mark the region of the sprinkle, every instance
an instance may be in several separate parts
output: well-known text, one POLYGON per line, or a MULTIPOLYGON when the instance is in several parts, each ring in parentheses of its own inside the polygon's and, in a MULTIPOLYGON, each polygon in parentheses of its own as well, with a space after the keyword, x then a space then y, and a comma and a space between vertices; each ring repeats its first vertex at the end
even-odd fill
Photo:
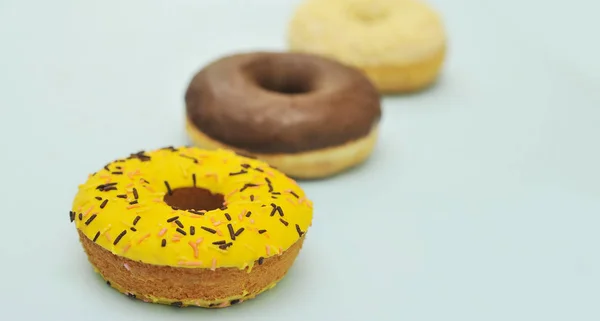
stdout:
POLYGON ((269 191, 269 193, 273 192, 273 188, 271 180, 269 178, 265 177, 265 181, 267 182, 269 189, 268 193, 269 191))
POLYGON ((164 183, 167 189, 169 195, 172 195, 172 191, 170 186, 168 182, 166 181, 164 181, 164 183))
POLYGON ((295 226, 298 233, 300 237, 302 237, 304 233, 300 228, 300 227, 297 223, 295 226))
POLYGON ((260 168, 255 168, 253 169, 259 172, 265 172, 260 168))
POLYGON ((183 230, 181 228, 177 228, 176 231, 185 236, 186 235, 188 234, 183 230))
POLYGON ((93 242, 97 242, 96 241, 100 235, 100 234, 99 230, 95 235, 93 239, 93 242))
POLYGON ((195 228, 194 226, 190 226, 190 235, 193 235, 191 236, 195 235, 195 228))
POLYGON ((273 207, 271 212, 270 215, 270 216, 274 216, 277 211, 277 205, 276 205, 273 203, 271 203, 272 208, 273 207))
POLYGON ((113 245, 117 245, 121 239, 127 232, 126 230, 123 230, 117 237, 113 243, 113 245))
POLYGON ((243 227, 241 228, 237 231, 236 231, 235 235, 236 237, 240 235, 245 229, 243 227))
POLYGON ((104 235, 106 239, 110 242, 111 241, 111 237, 109 233, 107 232, 105 232, 104 235))
POLYGON ((240 170, 242 171, 229 173, 229 176, 232 176, 244 174, 249 173, 245 170, 240 170))
POLYGON ((159 198, 156 198, 152 200, 154 201, 152 202, 161 203, 163 202, 163 200, 159 198))
POLYGON ((149 233, 148 233, 141 238, 140 239, 137 243, 137 244, 141 244, 142 242, 143 241, 152 235, 149 233))
POLYGON ((87 221, 86 220, 85 225, 89 225, 96 217, 96 214, 93 214, 93 215, 89 217, 87 221))
POLYGON ((221 221, 213 221, 212 224, 213 222, 213 226, 216 226, 214 227, 221 225, 221 221))
POLYGON ((249 220, 251 224, 254 224, 256 222, 252 219, 249 220))
POLYGON ((247 189, 247 188, 261 186, 257 184, 247 183, 240 189, 240 192, 242 192, 247 189))
POLYGON ((182 154, 180 154, 180 156, 191 160, 196 164, 198 164, 198 160, 196 158, 182 154))
POLYGON ((290 190, 289 193, 294 196, 294 197, 299 198, 299 197, 295 192, 290 190))
POLYGON ((108 201, 108 199, 106 199, 101 203, 100 208, 102 209, 107 205, 108 201))
POLYGON ((130 249, 131 245, 132 244, 128 244, 124 247, 123 252, 124 253, 125 253, 130 249))
POLYGON ((216 231, 217 235, 222 236, 223 236, 223 233, 221 232, 222 231, 217 229, 216 231))
POLYGON ((266 245, 265 248, 266 248, 266 252, 267 256, 270 256, 271 252, 270 246, 268 245, 266 245))
POLYGON ((96 196, 95 199, 100 200, 102 200, 102 197, 98 196, 96 196))
POLYGON ((242 167, 246 169, 250 168, 251 166, 248 164, 244 163, 240 165, 242 167))
POLYGON ((201 266, 204 264, 201 261, 193 262, 179 261, 178 263, 179 265, 196 266, 201 266))
POLYGON ((280 217, 280 222, 284 224, 286 226, 288 226, 289 223, 281 218, 280 217))
POLYGON ((241 301, 238 299, 233 299, 235 300, 231 300, 230 303, 232 305, 239 303, 241 301))
POLYGON ((184 304, 180 301, 174 301, 176 302, 172 302, 171 305, 177 307, 182 307, 183 305, 184 304))
POLYGON ((163 150, 167 150, 172 151, 174 152, 178 150, 176 149, 172 146, 167 146, 160 149, 163 150))
POLYGON ((235 232, 234 234, 233 226, 230 224, 227 225, 230 235, 231 239, 234 240, 235 240, 235 232))
POLYGON ((260 234, 262 234, 268 231, 264 229, 262 229, 257 232, 260 234))
POLYGON ((134 198, 137 200, 139 196, 136 188, 132 188, 134 189, 132 190, 134 198))
POLYGON ((231 221, 231 216, 227 213, 224 214, 224 215, 228 221, 231 221))
POLYGON ((228 207, 225 205, 221 207, 218 209, 225 211, 223 210, 227 210, 228 207))
POLYGON ((137 232, 137 229, 134 227, 130 227, 130 230, 134 232, 137 232))
POLYGON ((270 194, 275 195, 281 195, 281 193, 279 192, 273 192, 270 194))
POLYGON ((196 187, 196 175, 194 172, 192 175, 193 185, 193 187, 196 187))
POLYGON ((125 208, 128 209, 138 208, 141 206, 138 204, 132 204, 134 205, 129 205, 125 208))
POLYGON ((214 258, 212 259, 211 270, 214 271, 216 270, 216 265, 217 261, 216 258, 214 258))
POLYGON ((191 209, 189 210, 188 211, 188 212, 199 215, 205 215, 203 214, 207 211, 201 210, 197 210, 191 209))
POLYGON ((116 172, 112 172, 111 174, 116 175, 121 175, 124 173, 121 171, 114 171, 116 172))
POLYGON ((152 193, 156 192, 155 191, 152 187, 148 185, 146 185, 142 186, 152 193))
POLYGON ((193 241, 189 241, 188 243, 192 248, 194 252, 194 258, 198 258, 199 253, 197 252, 199 252, 197 246, 197 244, 193 241))
POLYGON ((121 198, 126 199, 127 197, 128 196, 124 194, 120 194, 115 196, 118 198, 121 198))
POLYGON ((212 242, 213 245, 222 245, 228 243, 224 240, 222 240, 218 241, 212 242))
POLYGON ((76 213, 72 211, 69 212, 70 222, 72 222, 76 219, 75 218, 76 213))
POLYGON ((128 264, 126 263, 123 264, 124 268, 128 271, 130 271, 130 268, 128 264))
POLYGON ((164 228, 160 230, 158 234, 159 237, 161 237, 167 232, 167 228, 164 228))
POLYGON ((234 243, 230 242, 219 246, 219 248, 224 250, 233 245, 233 244, 234 243))
POLYGON ((81 213, 79 213, 78 217, 80 221, 83 219, 83 214, 81 213))
POLYGON ((264 257, 259 257, 258 262, 259 265, 262 265, 264 261, 264 257))
POLYGON ((174 223, 176 223, 179 227, 180 228, 184 228, 184 226, 179 220, 175 220, 174 223))
POLYGON ((143 162, 152 160, 151 159, 151 157, 147 155, 146 156, 144 151, 140 151, 134 154, 132 154, 127 158, 130 159, 138 159, 143 162))
POLYGON ((276 209, 280 216, 283 217, 284 215, 282 208, 279 206, 278 205, 276 209))
POLYGON ((139 203, 137 202, 139 201, 135 200, 128 203, 131 205, 134 205, 139 203))
POLYGON ((133 221, 133 225, 136 225, 140 219, 141 217, 140 216, 136 216, 136 217, 133 221))
POLYGON ((253 201, 254 201, 254 195, 250 195, 250 200, 253 201))
POLYGON ((110 163, 106 165, 105 164, 104 168, 106 171, 110 171, 109 167, 110 163))
POLYGON ((172 217, 166 220, 168 221, 166 222, 170 223, 174 221, 178 220, 179 216, 174 216, 176 217, 172 217))
POLYGON ((202 229, 210 233, 215 234, 216 232, 216 230, 203 226, 201 226, 202 229))
POLYGON ((165 247, 166 245, 166 239, 162 239, 161 243, 161 247, 165 247))

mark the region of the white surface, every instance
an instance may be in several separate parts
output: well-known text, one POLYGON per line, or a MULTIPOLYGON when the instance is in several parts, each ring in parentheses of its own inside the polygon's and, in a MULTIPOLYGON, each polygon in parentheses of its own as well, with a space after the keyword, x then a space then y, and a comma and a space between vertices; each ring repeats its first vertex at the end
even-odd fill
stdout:
POLYGON ((314 225, 302 252, 287 278, 276 289, 238 306, 218 311, 157 306, 129 300, 106 286, 92 273, 67 216, 77 185, 110 160, 138 150, 187 143, 183 129, 183 92, 192 73, 212 59, 230 52, 254 49, 284 49, 285 25, 293 7, 289 1, 113 0, 98 1, 64 0, 43 1, 7 0, 0 1, 0 118, 2 219, 0 315, 7 320, 306 320, 527 320, 600 320, 600 168, 600 77, 597 1, 546 2, 513 0, 492 2, 473 0, 434 1, 445 18, 452 44, 443 76, 435 88, 414 96, 385 98, 381 141, 368 164, 328 181, 301 183, 316 204, 314 225))

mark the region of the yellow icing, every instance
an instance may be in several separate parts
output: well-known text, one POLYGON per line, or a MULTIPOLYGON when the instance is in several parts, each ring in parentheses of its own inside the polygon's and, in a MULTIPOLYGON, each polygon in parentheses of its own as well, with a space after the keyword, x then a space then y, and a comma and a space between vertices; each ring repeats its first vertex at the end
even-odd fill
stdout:
POLYGON ((312 204, 306 197, 303 191, 294 181, 260 160, 245 158, 225 150, 208 151, 192 147, 180 147, 155 150, 110 163, 103 169, 89 176, 87 182, 80 186, 72 206, 71 217, 80 231, 91 240, 116 255, 149 264, 194 268, 236 267, 241 269, 252 266, 257 259, 279 255, 295 243, 311 224, 313 215, 312 204), (197 187, 224 195, 226 208, 209 211, 201 215, 184 210, 172 208, 162 200, 168 191, 166 180, 171 190, 193 186, 194 176, 197 187), (212 243, 221 241, 232 242, 225 250, 212 243), (234 232, 243 231, 232 240, 228 223, 234 232), (202 226, 215 230, 215 234, 205 231, 202 226), (134 190, 138 197, 137 204, 131 205, 135 201, 134 190), (195 234, 191 235, 190 226, 195 227, 195 234), (177 215, 177 221, 166 222, 177 215), (179 232, 177 222, 183 225, 179 232), (231 221, 227 220, 225 213, 229 214, 231 221), (244 188, 246 184, 258 185, 244 188), (231 175, 243 171, 242 175, 231 175), (164 238, 166 245, 161 246, 164 238), (273 211, 278 206, 282 209, 273 211))
POLYGON ((307 52, 330 57, 355 66, 400 65, 419 61, 435 55, 445 47, 445 33, 443 24, 438 14, 424 2, 412 0, 305 0, 297 9, 290 23, 288 33, 289 43, 291 51, 307 52))

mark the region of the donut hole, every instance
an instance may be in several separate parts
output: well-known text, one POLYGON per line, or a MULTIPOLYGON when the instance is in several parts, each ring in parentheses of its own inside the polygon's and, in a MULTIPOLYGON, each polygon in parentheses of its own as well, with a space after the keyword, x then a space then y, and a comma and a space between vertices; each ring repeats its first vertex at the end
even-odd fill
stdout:
POLYGON ((314 69, 311 65, 307 65, 289 57, 280 57, 277 59, 263 59, 257 60, 250 64, 246 68, 247 72, 257 86, 264 90, 285 95, 298 95, 310 93, 315 90, 315 76, 314 69))
POLYGON ((183 187, 181 188, 173 189, 171 194, 166 194, 163 199, 165 203, 172 207, 183 210, 196 210, 198 211, 203 210, 208 211, 217 209, 222 207, 224 202, 224 196, 221 194, 216 194, 204 188, 192 187, 183 187))

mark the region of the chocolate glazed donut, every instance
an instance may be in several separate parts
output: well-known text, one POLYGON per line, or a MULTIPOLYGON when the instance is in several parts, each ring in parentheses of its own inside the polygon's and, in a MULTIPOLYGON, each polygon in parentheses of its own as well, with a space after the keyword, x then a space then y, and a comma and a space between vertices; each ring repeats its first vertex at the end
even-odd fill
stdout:
POLYGON ((191 139, 199 146, 207 149, 226 148, 247 156, 252 156, 263 160, 290 176, 298 178, 319 178, 339 173, 366 160, 372 151, 377 139, 377 126, 381 117, 380 96, 371 82, 356 69, 328 59, 308 54, 258 52, 238 54, 222 58, 208 65, 193 77, 185 95, 187 111, 187 129, 191 139))

